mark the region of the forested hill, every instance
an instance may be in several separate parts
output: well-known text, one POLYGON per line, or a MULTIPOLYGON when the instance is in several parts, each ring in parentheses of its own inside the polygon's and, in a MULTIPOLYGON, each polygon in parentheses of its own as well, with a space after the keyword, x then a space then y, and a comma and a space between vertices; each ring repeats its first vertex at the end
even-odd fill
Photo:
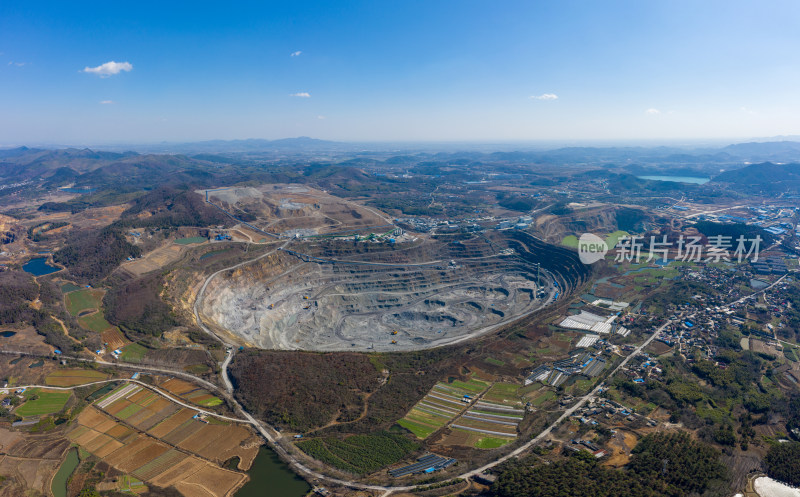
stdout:
POLYGON ((131 207, 123 212, 121 224, 132 227, 148 226, 153 227, 198 226, 220 225, 228 223, 231 219, 224 212, 205 202, 204 197, 190 189, 183 189, 166 186, 149 192, 133 201, 131 207))
POLYGON ((625 496, 648 497, 684 497, 690 495, 728 495, 727 469, 720 461, 720 452, 708 445, 694 440, 685 432, 667 433, 660 432, 644 437, 633 450, 630 462, 625 469, 610 469, 602 465, 589 453, 580 453, 545 465, 535 459, 525 459, 511 462, 504 466, 491 490, 491 495, 495 497, 612 497, 625 496))
POLYGON ((752 164, 740 169, 724 172, 715 177, 712 181, 716 183, 729 183, 733 188, 749 193, 761 192, 765 193, 800 192, 800 163, 780 164, 766 162, 758 164, 752 164))

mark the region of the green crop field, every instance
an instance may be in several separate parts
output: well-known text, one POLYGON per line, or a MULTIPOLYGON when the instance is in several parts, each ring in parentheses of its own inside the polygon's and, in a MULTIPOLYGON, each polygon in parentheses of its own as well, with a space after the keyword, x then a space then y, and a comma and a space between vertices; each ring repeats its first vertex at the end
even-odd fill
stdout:
POLYGON ((187 238, 183 238, 175 240, 175 243, 181 245, 185 245, 202 243, 208 240, 204 237, 189 237, 187 238))
POLYGON ((483 360, 487 363, 492 364, 498 366, 502 366, 506 363, 502 361, 491 357, 487 357, 487 358, 483 360))
POLYGON ((511 439, 496 438, 488 437, 484 437, 486 438, 481 438, 473 445, 477 448, 482 449, 492 449, 501 447, 511 442, 511 439))
POLYGON ((463 382, 456 380, 450 383, 444 385, 457 388, 464 390, 468 392, 476 393, 480 393, 488 387, 488 384, 478 380, 472 379, 467 382, 463 382))
POLYGON ((508 417, 514 419, 518 419, 522 414, 512 412, 510 413, 495 411, 482 410, 479 408, 474 408, 470 410, 470 413, 479 414, 486 414, 494 416, 499 416, 508 417))
POLYGON ((421 439, 425 439, 437 430, 438 428, 424 424, 416 422, 406 418, 403 418, 396 423, 412 432, 415 436, 421 439))
POLYGON ((531 404, 537 407, 541 406, 546 402, 556 397, 556 393, 550 390, 545 391, 540 393, 531 401, 531 404))
POLYGON ((29 400, 15 410, 15 414, 24 417, 48 414, 56 413, 63 409, 71 394, 68 392, 43 392, 38 389, 30 389, 25 392, 25 398, 30 398, 37 396, 36 400, 29 400))
POLYGON ((333 437, 319 438, 298 442, 296 445, 310 456, 340 469, 357 474, 369 474, 402 459, 411 452, 420 447, 402 435, 392 434, 384 431, 372 434, 366 435, 356 435, 341 439, 333 437))
POLYGON ((116 414, 116 418, 117 417, 124 420, 132 416, 137 413, 143 409, 143 407, 137 404, 131 404, 120 411, 116 414))
POLYGON ((100 333, 112 327, 112 326, 105 318, 102 312, 99 311, 93 314, 79 318, 78 321, 83 328, 100 333))
POLYGON ((204 400, 202 401, 198 401, 197 404, 207 407, 213 407, 219 405, 223 403, 222 400, 216 397, 212 397, 214 398, 204 400))
POLYGON ((67 309, 71 315, 76 316, 82 311, 90 309, 100 309, 101 305, 103 292, 101 290, 91 289, 83 289, 85 290, 76 291, 69 293, 65 296, 65 300, 67 309))
POLYGON ((136 343, 132 343, 125 346, 122 350, 121 359, 127 362, 139 362, 147 352, 147 349, 141 345, 136 343))
POLYGON ((61 289, 62 293, 66 294, 72 292, 81 290, 81 287, 78 286, 72 283, 67 283, 63 285, 62 284, 61 289))
POLYGON ((514 383, 495 383, 487 393, 487 395, 502 396, 516 398, 517 396, 517 391, 520 389, 521 385, 514 383))
POLYGON ((512 383, 496 383, 483 395, 483 400, 497 402, 504 404, 519 404, 521 400, 518 391, 521 387, 521 385, 512 383))

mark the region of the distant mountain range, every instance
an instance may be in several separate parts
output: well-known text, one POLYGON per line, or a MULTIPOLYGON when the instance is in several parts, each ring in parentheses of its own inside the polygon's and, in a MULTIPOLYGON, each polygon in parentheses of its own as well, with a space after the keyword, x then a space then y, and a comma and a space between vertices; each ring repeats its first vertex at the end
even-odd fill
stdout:
POLYGON ((460 156, 507 161, 591 163, 614 163, 621 165, 633 162, 687 164, 718 164, 768 161, 777 162, 800 161, 800 141, 757 142, 739 143, 717 148, 686 148, 671 146, 643 147, 564 147, 547 150, 526 150, 521 145, 519 151, 513 151, 508 143, 495 149, 508 151, 487 152, 483 150, 477 150, 466 144, 461 152, 452 144, 443 144, 440 153, 435 152, 437 144, 391 144, 340 142, 303 137, 273 140, 256 139, 236 140, 216 140, 188 143, 166 143, 133 148, 138 151, 147 153, 214 154, 252 154, 265 153, 292 154, 315 153, 350 153, 372 151, 379 153, 400 153, 404 151, 430 153, 434 156, 460 156))
MULTIPOLYGON (((89 159, 91 154, 100 155, 114 153, 130 156, 131 152, 149 154, 180 154, 193 156, 206 155, 213 160, 213 155, 230 156, 246 156, 263 154, 285 156, 308 154, 330 155, 375 153, 384 157, 407 155, 412 163, 422 155, 438 160, 452 160, 458 158, 512 162, 589 164, 604 164, 636 168, 647 164, 678 165, 697 167, 707 166, 717 174, 722 168, 711 165, 744 164, 758 162, 800 162, 800 141, 755 141, 718 147, 642 146, 573 146, 544 149, 529 143, 510 144, 446 143, 374 143, 340 142, 303 137, 272 140, 261 139, 219 140, 179 143, 162 142, 157 144, 101 146, 91 149, 62 148, 63 153, 74 156, 79 152, 89 159), (106 150, 111 152, 98 152, 94 150, 106 150)), ((31 154, 35 151, 52 152, 54 147, 38 149, 21 147, 13 149, 0 149, 0 160, 31 154)), ((97 158, 112 158, 108 155, 97 158)))
POLYGON ((259 139, 224 140, 216 140, 182 143, 165 143, 149 145, 135 146, 135 150, 149 153, 192 154, 243 154, 265 152, 297 153, 318 152, 338 152, 354 150, 357 146, 353 144, 316 139, 308 137, 297 137, 273 140, 259 139))

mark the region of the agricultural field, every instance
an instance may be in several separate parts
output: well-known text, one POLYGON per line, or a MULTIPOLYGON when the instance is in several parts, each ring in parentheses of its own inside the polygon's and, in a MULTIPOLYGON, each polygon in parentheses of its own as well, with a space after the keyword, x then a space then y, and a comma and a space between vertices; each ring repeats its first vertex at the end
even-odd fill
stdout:
POLYGON ((138 276, 160 269, 178 260, 185 251, 185 245, 168 244, 168 245, 157 248, 132 261, 124 262, 121 267, 138 276))
MULTIPOLYGON (((156 438, 130 429, 119 423, 112 417, 90 406, 79 415, 76 426, 66 435, 71 441, 94 455, 117 470, 133 477, 129 483, 143 482, 159 486, 174 486, 187 495, 206 495, 214 497, 221 497, 229 495, 246 481, 247 475, 236 471, 226 470, 206 459, 177 450, 156 438), (201 493, 192 487, 200 487, 201 493)), ((205 425, 196 420, 197 425, 205 425)))
POLYGON ((136 494, 141 493, 147 490, 147 488, 144 483, 140 480, 129 475, 122 475, 118 480, 116 489, 122 492, 127 493, 131 493, 136 494))
POLYGON ((200 244, 207 241, 206 237, 202 237, 196 236, 198 237, 190 237, 177 239, 173 242, 180 245, 200 244))
POLYGON ((85 329, 99 333, 101 333, 113 327, 105 318, 102 312, 98 310, 98 312, 78 318, 79 324, 85 329))
POLYGON ((473 398, 486 390, 490 384, 472 378, 469 382, 454 381, 450 383, 440 382, 435 385, 428 394, 415 405, 397 424, 407 429, 420 439, 425 439, 441 428, 453 421, 467 407, 468 403, 463 401, 467 396, 473 398))
POLYGON ((205 407, 213 407, 222 404, 222 400, 212 394, 206 390, 198 387, 188 382, 175 378, 171 378, 158 384, 158 386, 188 402, 193 404, 205 407))
POLYGON ((147 349, 141 345, 136 343, 129 343, 131 344, 124 345, 122 349, 122 353, 120 356, 121 360, 127 362, 140 362, 146 353, 147 349))
POLYGON ((164 487, 173 486, 185 495, 217 497, 229 496, 246 481, 247 476, 241 472, 222 468, 224 462, 234 457, 239 457, 238 469, 247 470, 255 458, 261 440, 245 426, 217 419, 212 423, 197 416, 197 411, 180 407, 154 392, 137 384, 125 383, 106 392, 92 405, 83 410, 77 419, 77 423, 67 435, 70 440, 127 476, 129 487, 143 490, 148 485, 164 487))
POLYGON ((494 383, 490 389, 483 395, 482 400, 504 404, 514 407, 520 407, 523 405, 518 392, 522 386, 515 383, 494 383))
POLYGON ((62 410, 71 396, 71 392, 49 391, 37 388, 33 388, 25 391, 24 395, 27 400, 15 410, 15 414, 24 417, 52 414, 62 410))
POLYGON ((251 433, 247 428, 220 420, 199 420, 195 418, 196 411, 180 407, 152 391, 135 384, 125 384, 102 397, 95 405, 102 410, 136 429, 205 458, 221 463, 235 455, 240 455, 244 465, 249 466, 256 449, 239 454, 239 445, 250 437, 251 433))
POLYGON ((81 287, 69 282, 62 284, 61 289, 62 293, 65 294, 81 290, 81 287))
POLYGON ((68 312, 72 315, 78 317, 83 311, 94 310, 100 310, 101 308, 104 291, 96 289, 82 289, 84 290, 73 291, 65 295, 65 302, 68 312))
POLYGON ((531 405, 537 408, 541 407, 543 405, 547 402, 553 400, 557 398, 557 394, 552 390, 546 387, 542 387, 534 393, 525 396, 530 398, 531 405))
POLYGON ((331 437, 309 439, 295 444, 302 450, 313 458, 345 471, 356 474, 370 474, 386 466, 400 461, 413 451, 418 449, 419 445, 402 435, 381 432, 376 434, 364 435, 355 435, 342 439, 331 437))
MULTIPOLYGON (((501 447, 517 438, 518 425, 524 419, 525 409, 519 397, 514 392, 519 389, 519 385, 503 384, 496 384, 479 400, 471 405, 469 409, 453 422, 452 427, 453 433, 462 432, 469 432, 469 445, 481 449, 489 449, 501 447)), ((447 436, 442 443, 453 444, 453 440, 448 440, 447 436)))
POLYGON ((52 386, 67 387, 108 379, 109 375, 102 372, 89 369, 60 369, 49 374, 45 379, 45 383, 52 386))
POLYGON ((107 344, 107 350, 114 350, 125 347, 129 343, 124 337, 117 327, 113 327, 106 330, 101 333, 101 338, 104 344, 107 344))
POLYGON ((69 442, 59 433, 50 432, 42 434, 27 434, 0 427, 0 444, 3 454, 0 461, 0 495, 12 497, 35 495, 50 495, 50 483, 53 476, 59 468, 64 452, 69 448, 69 442))
POLYGON ((65 295, 65 304, 70 314, 76 317, 79 325, 83 328, 100 334, 103 342, 108 350, 115 350, 123 347, 128 343, 117 327, 112 325, 105 319, 102 302, 106 290, 96 289, 83 289, 73 290, 74 285, 69 283, 62 286, 62 291, 66 289, 71 291, 65 295))

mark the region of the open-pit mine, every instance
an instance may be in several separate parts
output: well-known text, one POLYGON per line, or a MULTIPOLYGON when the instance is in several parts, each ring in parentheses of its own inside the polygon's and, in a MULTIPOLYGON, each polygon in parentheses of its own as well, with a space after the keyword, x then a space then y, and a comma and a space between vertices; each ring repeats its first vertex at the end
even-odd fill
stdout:
POLYGON ((571 251, 546 244, 520 231, 496 231, 452 241, 432 238, 393 244, 346 240, 293 240, 288 243, 276 242, 276 249, 259 259, 211 278, 198 306, 201 316, 215 331, 243 344, 270 349, 387 351, 424 349, 454 343, 487 333, 550 304, 580 284, 589 272, 571 251))

